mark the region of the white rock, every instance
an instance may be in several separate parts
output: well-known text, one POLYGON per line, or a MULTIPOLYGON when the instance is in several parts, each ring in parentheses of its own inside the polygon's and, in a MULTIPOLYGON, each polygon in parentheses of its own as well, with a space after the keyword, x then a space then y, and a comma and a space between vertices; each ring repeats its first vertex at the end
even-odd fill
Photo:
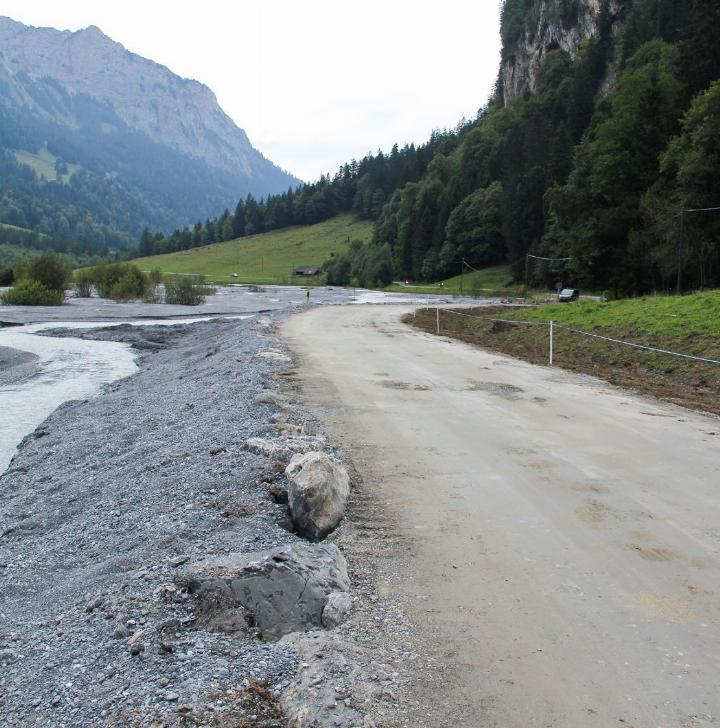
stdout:
POLYGON ((298 436, 294 437, 263 438, 259 437, 249 438, 245 444, 245 448, 253 452, 264 455, 270 459, 288 462, 294 455, 307 453, 324 446, 326 441, 323 436, 298 436))
POLYGON ((309 452, 302 455, 295 455, 285 470, 289 483, 288 490, 288 503, 292 519, 299 534, 313 541, 320 541, 336 528, 343 517, 350 489, 348 473, 340 461, 323 452, 309 452))
POLYGON ((322 622, 323 626, 329 629, 333 628, 344 622, 351 608, 352 602, 349 592, 332 592, 329 596, 322 615, 322 622))

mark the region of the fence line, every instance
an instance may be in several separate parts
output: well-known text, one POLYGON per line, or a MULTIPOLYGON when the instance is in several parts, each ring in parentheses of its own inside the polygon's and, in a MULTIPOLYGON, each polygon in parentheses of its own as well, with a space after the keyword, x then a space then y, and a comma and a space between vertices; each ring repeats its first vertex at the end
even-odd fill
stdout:
POLYGON ((555 327, 559 328, 581 335, 611 342, 635 348, 649 351, 683 358, 696 361, 713 364, 720 365, 720 361, 702 357, 672 351, 626 341, 587 332, 569 327, 555 324, 555 327))
MULTIPOLYGON (((502 322, 515 325, 531 325, 548 326, 550 335, 549 348, 549 364, 553 366, 554 332, 557 329, 565 330, 580 335, 638 349, 710 364, 720 365, 720 361, 708 358, 662 349, 592 333, 559 324, 553 321, 523 321, 473 315, 447 309, 443 309, 446 313, 467 318, 497 322, 502 322)), ((440 334, 440 308, 436 307, 437 325, 436 332, 440 334)))
MULTIPOLYGON (((536 325, 545 326, 548 322, 523 321, 500 318, 486 317, 460 313, 460 312, 449 309, 442 309, 445 313, 449 313, 454 315, 482 320, 502 322, 513 324, 536 325)), ((436 307, 439 312, 439 307, 436 307)))

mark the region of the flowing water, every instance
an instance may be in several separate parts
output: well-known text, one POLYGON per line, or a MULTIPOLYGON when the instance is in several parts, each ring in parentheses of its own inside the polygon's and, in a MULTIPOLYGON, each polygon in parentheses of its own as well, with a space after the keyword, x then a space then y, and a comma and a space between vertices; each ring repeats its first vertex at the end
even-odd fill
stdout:
POLYGON ((127 344, 112 342, 87 341, 71 338, 54 338, 35 334, 40 325, 0 329, 0 345, 32 353, 38 356, 38 370, 27 379, 0 388, 0 473, 6 469, 23 437, 31 432, 65 401, 90 398, 98 393, 103 385, 134 373, 137 369, 134 353, 127 344))

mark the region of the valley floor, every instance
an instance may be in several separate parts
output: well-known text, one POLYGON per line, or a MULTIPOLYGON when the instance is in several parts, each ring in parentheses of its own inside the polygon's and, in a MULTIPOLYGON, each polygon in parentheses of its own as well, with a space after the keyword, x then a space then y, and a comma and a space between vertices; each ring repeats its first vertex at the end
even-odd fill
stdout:
MULTIPOLYGON (((419 659, 398 661, 396 668, 408 679, 396 699, 404 706, 403 717, 387 714, 381 725, 500 727, 652 726, 658 728, 717 725, 720 715, 718 685, 720 522, 720 443, 718 419, 643 398, 593 378, 534 365, 412 329, 400 321, 402 310, 376 307, 317 309, 292 317, 283 324, 283 337, 298 359, 295 380, 301 402, 325 424, 331 437, 350 455, 363 485, 351 515, 356 527, 377 533, 365 546, 377 563, 376 601, 382 608, 404 610, 419 631, 407 644, 423 646, 419 659)), ((379 621, 378 642, 385 634, 379 621)))

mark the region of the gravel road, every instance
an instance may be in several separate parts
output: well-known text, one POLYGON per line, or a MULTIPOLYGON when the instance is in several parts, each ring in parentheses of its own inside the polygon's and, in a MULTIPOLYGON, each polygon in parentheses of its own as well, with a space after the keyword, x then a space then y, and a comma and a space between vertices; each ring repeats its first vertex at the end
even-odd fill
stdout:
POLYGON ((295 376, 303 403, 322 420, 330 436, 349 453, 364 482, 363 501, 356 504, 353 518, 359 524, 367 507, 369 522, 381 515, 393 535, 373 544, 388 579, 379 594, 379 605, 402 600, 422 634, 407 644, 422 645, 422 658, 407 666, 413 679, 398 697, 407 706, 406 725, 576 728, 580 726, 653 728, 706 727, 720 723, 720 618, 718 597, 720 590, 720 420, 633 395, 591 378, 536 366, 410 329, 398 320, 405 311, 378 307, 315 309, 290 318, 281 326, 284 338, 299 363, 295 376), (438 669, 421 668, 432 659, 438 669))
POLYGON ((277 362, 258 354, 272 345, 254 320, 215 321, 176 327, 122 327, 66 332, 71 336, 129 342, 141 353, 139 373, 109 385, 103 395, 91 401, 65 403, 25 440, 0 482, 0 720, 4 726, 107 726, 196 724, 212 713, 221 717, 226 691, 240 689, 256 678, 278 694, 295 674, 297 655, 289 645, 259 642, 251 635, 226 635, 194 629, 188 596, 175 587, 173 579, 178 567, 191 558, 235 551, 258 551, 298 540, 287 528, 286 511, 269 497, 259 477, 268 467, 267 460, 242 449, 246 437, 266 433, 275 405, 255 403, 255 396, 269 386, 277 362))

